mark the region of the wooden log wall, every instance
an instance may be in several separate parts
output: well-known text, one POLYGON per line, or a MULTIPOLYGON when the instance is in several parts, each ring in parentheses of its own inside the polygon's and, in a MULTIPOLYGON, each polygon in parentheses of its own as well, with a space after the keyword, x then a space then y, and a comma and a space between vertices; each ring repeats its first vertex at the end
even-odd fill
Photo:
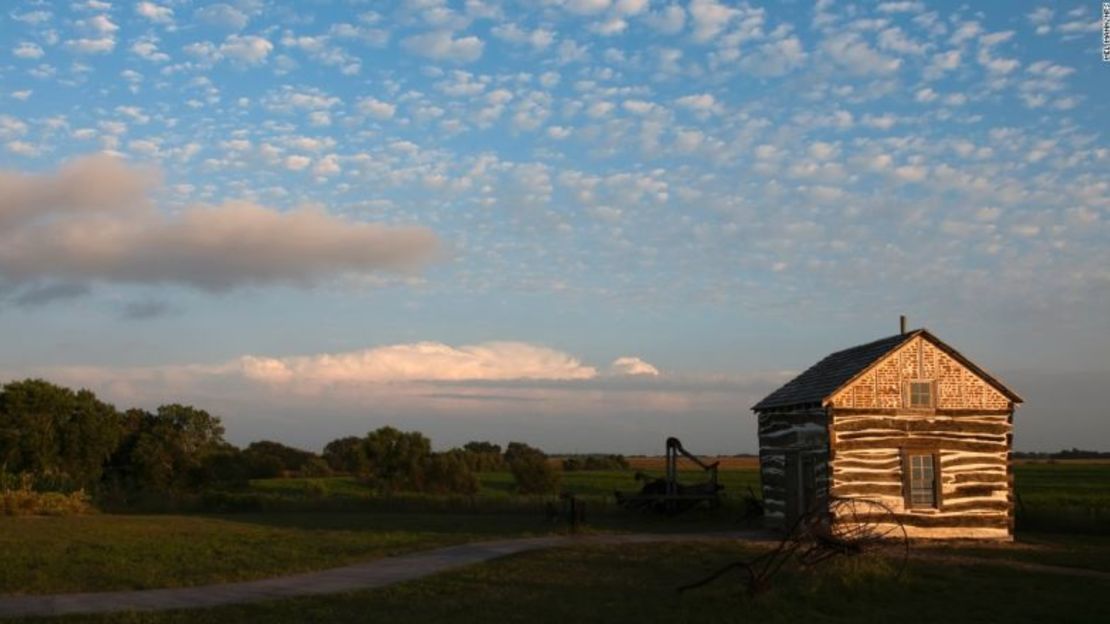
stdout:
POLYGON ((798 496, 797 489, 800 482, 788 484, 787 479, 798 479, 797 473, 787 471, 787 454, 792 453, 813 455, 816 480, 817 495, 822 498, 828 494, 828 440, 825 408, 816 406, 785 411, 772 411, 760 413, 758 418, 761 482, 766 524, 770 527, 781 528, 786 524, 788 508, 787 494, 798 496))
POLYGON ((829 427, 831 455, 831 495, 839 497, 859 497, 878 500, 893 510, 911 537, 1012 539, 1012 479, 1009 460, 1011 433, 1011 413, 922 413, 918 411, 868 413, 863 409, 843 410, 833 409, 829 427), (939 509, 907 508, 905 500, 903 449, 938 453, 939 509))

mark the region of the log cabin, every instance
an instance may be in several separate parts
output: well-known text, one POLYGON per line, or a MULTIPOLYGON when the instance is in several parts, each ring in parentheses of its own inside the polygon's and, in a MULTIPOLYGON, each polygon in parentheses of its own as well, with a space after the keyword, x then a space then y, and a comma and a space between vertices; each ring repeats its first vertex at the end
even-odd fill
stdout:
POLYGON ((925 329, 906 331, 904 316, 899 334, 830 354, 752 407, 758 418, 761 482, 767 526, 788 531, 804 512, 836 510, 829 500, 860 497, 881 503, 904 527, 910 538, 960 538, 1012 540, 1014 523, 1012 453, 1013 410, 1023 400, 1000 381, 925 329))

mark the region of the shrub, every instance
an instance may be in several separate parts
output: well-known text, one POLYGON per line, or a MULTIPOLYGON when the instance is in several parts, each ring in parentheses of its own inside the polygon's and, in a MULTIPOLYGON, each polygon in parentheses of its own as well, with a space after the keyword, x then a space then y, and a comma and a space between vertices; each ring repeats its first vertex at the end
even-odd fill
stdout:
POLYGON ((276 442, 264 440, 253 442, 242 451, 256 468, 257 473, 253 478, 268 478, 280 476, 287 472, 300 472, 307 463, 318 457, 313 453, 295 448, 276 442))
POLYGON ((564 471, 589 471, 612 470, 625 470, 629 469, 629 464, 623 455, 588 455, 583 457, 570 457, 563 460, 562 465, 564 471))
POLYGON ((363 439, 355 436, 349 436, 328 442, 323 451, 322 456, 332 471, 346 473, 356 476, 364 476, 368 474, 370 465, 363 439))
POLYGON ((87 494, 82 490, 67 493, 55 492, 40 492, 33 489, 33 475, 24 474, 15 479, 17 487, 8 487, 14 483, 10 475, 5 475, 0 493, 0 515, 12 516, 29 515, 47 515, 52 516, 73 515, 91 513, 95 511, 87 494))
POLYGON ((386 426, 370 432, 365 439, 364 444, 369 465, 368 481, 376 487, 386 492, 410 490, 420 490, 423 470, 431 452, 430 440, 419 432, 403 432, 395 428, 386 426))
POLYGON ((456 450, 451 452, 433 454, 426 463, 423 476, 423 491, 439 494, 476 494, 481 486, 476 475, 472 472, 465 458, 466 452, 456 450))
POLYGON ((300 473, 301 477, 326 477, 332 475, 332 471, 327 462, 323 459, 319 457, 312 457, 301 466, 300 473))
POLYGON ((560 483, 561 474, 555 471, 547 461, 546 455, 540 450, 518 442, 511 442, 505 453, 505 459, 516 483, 518 492, 522 494, 544 494, 556 492, 560 483))

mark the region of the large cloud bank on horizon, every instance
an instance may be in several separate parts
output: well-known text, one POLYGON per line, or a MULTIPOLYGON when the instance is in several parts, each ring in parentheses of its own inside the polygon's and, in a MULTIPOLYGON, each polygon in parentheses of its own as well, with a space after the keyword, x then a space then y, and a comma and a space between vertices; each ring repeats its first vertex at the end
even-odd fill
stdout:
POLYGON ((576 358, 554 349, 522 342, 500 341, 454 347, 443 343, 426 341, 416 343, 392 345, 341 353, 276 358, 272 357, 245 356, 239 360, 244 376, 252 380, 273 383, 303 382, 326 383, 357 382, 440 381, 569 380, 592 379, 598 375, 597 368, 586 365, 576 358))
POLYGON ((320 209, 300 209, 284 212, 248 201, 229 201, 216 205, 191 205, 171 215, 157 209, 147 198, 160 184, 161 176, 156 170, 131 166, 112 156, 98 155, 76 159, 53 173, 31 175, 0 170, 0 280, 23 286, 50 283, 86 283, 99 282, 184 285, 208 291, 222 291, 249 284, 278 283, 308 285, 345 274, 364 274, 382 270, 411 270, 433 259, 440 245, 437 237, 429 228, 392 226, 343 219, 320 209))

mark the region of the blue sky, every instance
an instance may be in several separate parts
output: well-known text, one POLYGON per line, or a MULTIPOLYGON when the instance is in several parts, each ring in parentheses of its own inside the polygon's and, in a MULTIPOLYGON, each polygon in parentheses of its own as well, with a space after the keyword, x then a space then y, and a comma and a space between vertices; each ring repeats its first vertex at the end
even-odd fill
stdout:
POLYGON ((755 450, 749 406, 785 379, 832 350, 891 334, 903 312, 1015 385, 1040 389, 1018 415, 1017 446, 1024 449, 1110 445, 1110 427, 1096 389, 1110 380, 1110 230, 1109 64, 1100 60, 1099 3, 751 3, 602 0, 347 2, 6 2, 0 25, 0 368, 8 379, 35 374, 94 389, 122 405, 188 400, 223 415, 236 442, 269 436, 308 446, 385 423, 422 428, 441 446, 479 439, 519 438, 558 450, 653 451, 672 433, 714 453, 755 450))

